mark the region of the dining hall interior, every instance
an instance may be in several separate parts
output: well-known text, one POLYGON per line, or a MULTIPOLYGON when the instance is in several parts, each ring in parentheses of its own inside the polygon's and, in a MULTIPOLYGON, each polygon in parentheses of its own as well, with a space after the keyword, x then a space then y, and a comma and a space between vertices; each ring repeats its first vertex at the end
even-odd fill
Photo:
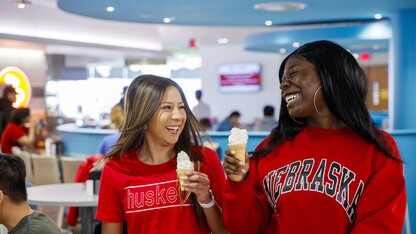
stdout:
MULTIPOLYGON (((123 88, 129 85, 134 78, 142 74, 153 74, 171 78, 182 87, 190 108, 199 104, 194 92, 202 90, 202 99, 210 108, 208 135, 217 143, 216 149, 221 160, 225 157, 229 132, 216 131, 219 124, 234 111, 240 112, 239 122, 249 131, 248 151, 253 151, 259 143, 269 135, 270 131, 259 131, 254 127, 263 116, 263 108, 267 105, 273 106, 279 117, 281 95, 279 87, 279 67, 285 57, 301 45, 316 40, 330 40, 344 47, 354 56, 369 78, 367 105, 377 126, 392 135, 404 160, 404 171, 406 183, 407 210, 402 234, 416 230, 416 150, 414 146, 416 139, 416 105, 414 101, 416 82, 416 0, 379 1, 359 0, 342 1, 310 0, 291 2, 286 1, 234 0, 201 2, 188 0, 172 1, 154 0, 150 1, 44 0, 0 0, 0 94, 6 85, 13 85, 19 96, 15 107, 29 107, 42 128, 31 152, 14 149, 14 153, 24 158, 28 174, 26 179, 33 185, 29 190, 29 200, 53 218, 65 233, 94 233, 94 214, 98 199, 95 191, 87 193, 85 182, 74 183, 79 166, 95 160, 104 137, 118 133, 111 120, 112 107, 121 100, 123 88), (255 73, 255 81, 223 83, 223 78, 236 73, 241 75, 255 73), (74 225, 67 225, 68 207, 79 207, 80 214, 74 225), (68 195, 67 201, 59 201, 54 198, 45 198, 46 194, 57 191, 68 195), (58 185, 46 191, 36 190, 41 185, 58 185)), ((87 184, 93 191, 95 184, 87 184)))

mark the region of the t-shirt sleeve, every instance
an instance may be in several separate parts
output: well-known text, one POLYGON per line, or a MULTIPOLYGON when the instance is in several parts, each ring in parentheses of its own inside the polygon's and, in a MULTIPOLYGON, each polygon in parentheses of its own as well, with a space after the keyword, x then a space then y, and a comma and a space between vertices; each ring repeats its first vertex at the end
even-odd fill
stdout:
MULTIPOLYGON (((350 233, 401 233, 403 226, 406 207, 406 196, 405 181, 403 171, 403 163, 394 160, 389 158, 382 152, 377 149, 375 151, 372 166, 373 176, 366 184, 357 206, 356 217, 350 233)), ((390 145, 389 147, 394 156, 400 159, 399 151, 396 144, 391 136, 385 134, 390 145)))
POLYGON ((98 203, 97 211, 96 215, 96 219, 104 222, 108 222, 121 223, 124 221, 123 208, 122 202, 118 190, 117 185, 114 180, 114 175, 115 171, 107 164, 103 169, 100 181, 100 185, 98 203))

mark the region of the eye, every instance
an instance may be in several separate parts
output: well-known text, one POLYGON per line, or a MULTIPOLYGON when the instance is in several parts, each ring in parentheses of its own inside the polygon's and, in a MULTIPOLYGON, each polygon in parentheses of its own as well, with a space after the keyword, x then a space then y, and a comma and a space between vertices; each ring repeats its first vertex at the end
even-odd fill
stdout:
POLYGON ((162 104, 161 108, 165 110, 173 109, 172 108, 172 106, 168 104, 162 104))
POLYGON ((185 105, 183 104, 181 105, 179 105, 178 108, 181 109, 185 109, 185 105))

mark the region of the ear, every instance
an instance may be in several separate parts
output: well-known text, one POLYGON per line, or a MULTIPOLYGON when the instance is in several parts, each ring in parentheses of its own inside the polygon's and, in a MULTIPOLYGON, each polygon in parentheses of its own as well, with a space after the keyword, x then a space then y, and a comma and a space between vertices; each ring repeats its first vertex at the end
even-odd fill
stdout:
POLYGON ((0 204, 2 204, 3 203, 4 195, 2 190, 0 190, 0 204))

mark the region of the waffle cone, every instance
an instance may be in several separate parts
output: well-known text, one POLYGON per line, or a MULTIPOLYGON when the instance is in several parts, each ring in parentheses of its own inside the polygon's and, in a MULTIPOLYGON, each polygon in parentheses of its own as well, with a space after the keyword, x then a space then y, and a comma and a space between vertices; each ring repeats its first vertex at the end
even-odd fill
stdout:
MULTIPOLYGON (((181 184, 181 182, 180 178, 184 176, 185 176, 187 171, 194 171, 191 169, 179 169, 175 170, 177 171, 177 179, 180 184, 181 184)), ((180 186, 180 190, 182 191, 186 191, 185 190, 183 186, 180 186)))
POLYGON ((235 158, 236 158, 245 163, 245 159, 246 147, 247 144, 245 143, 241 143, 243 144, 228 144, 229 148, 230 149, 234 151, 235 151, 235 158))

